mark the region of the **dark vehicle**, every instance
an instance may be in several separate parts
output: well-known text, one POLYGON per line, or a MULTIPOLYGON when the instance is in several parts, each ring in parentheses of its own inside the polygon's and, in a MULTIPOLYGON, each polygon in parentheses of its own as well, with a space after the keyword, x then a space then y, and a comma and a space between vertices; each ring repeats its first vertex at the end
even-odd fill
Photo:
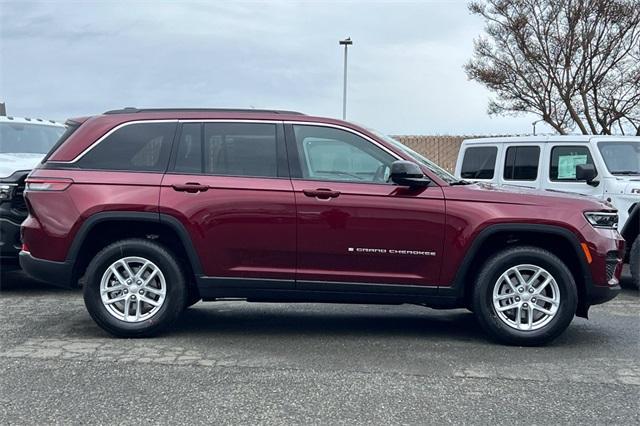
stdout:
POLYGON ((0 116, 0 258, 4 268, 8 266, 17 266, 18 254, 20 250, 20 224, 27 216, 27 209, 23 198, 24 182, 27 175, 31 169, 39 163, 56 142, 65 130, 64 125, 48 120, 0 116))
POLYGON ((67 123, 72 132, 27 179, 26 197, 30 215, 23 224, 22 266, 29 274, 59 285, 74 286, 83 283, 86 309, 100 326, 116 336, 145 336, 159 332, 190 305, 200 300, 244 299, 251 302, 309 302, 391 304, 411 303, 437 308, 470 308, 488 333, 505 343, 531 345, 547 343, 565 330, 575 315, 586 317, 590 306, 610 300, 618 293, 624 242, 616 230, 617 212, 609 205, 582 196, 509 190, 461 181, 397 141, 347 122, 283 111, 231 110, 141 110, 128 108, 89 118, 73 119, 67 123))

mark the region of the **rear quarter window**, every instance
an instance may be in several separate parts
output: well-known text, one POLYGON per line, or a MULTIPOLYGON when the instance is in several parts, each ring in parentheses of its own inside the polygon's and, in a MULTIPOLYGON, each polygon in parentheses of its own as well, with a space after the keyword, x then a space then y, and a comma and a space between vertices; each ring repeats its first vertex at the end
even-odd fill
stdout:
POLYGON ((461 171, 461 178, 466 179, 493 179, 498 148, 494 146, 486 146, 484 147, 470 147, 465 150, 461 171))
POLYGON ((136 123, 126 125, 114 131, 81 158, 77 163, 78 167, 88 169, 131 171, 161 172, 166 170, 170 156, 171 146, 174 137, 177 123, 150 122, 148 123, 136 123))

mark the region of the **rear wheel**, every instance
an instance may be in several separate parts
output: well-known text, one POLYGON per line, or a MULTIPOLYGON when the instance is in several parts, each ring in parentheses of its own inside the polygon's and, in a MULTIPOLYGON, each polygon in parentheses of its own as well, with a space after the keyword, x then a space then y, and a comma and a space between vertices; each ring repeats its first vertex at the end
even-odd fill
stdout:
POLYGON ((179 315, 186 303, 186 292, 185 279, 181 269, 172 256, 164 247, 156 243, 140 239, 132 239, 116 242, 106 247, 94 257, 87 270, 84 297, 85 304, 90 314, 97 324, 111 334, 123 337, 140 337, 155 334, 167 326, 179 315))
POLYGON ((561 260, 548 251, 533 247, 516 247, 501 252, 486 262, 477 278, 473 298, 473 310, 483 328, 493 337, 502 343, 530 346, 544 344, 554 339, 567 328, 574 316, 577 305, 577 290, 572 274, 561 260))
POLYGON ((632 277, 632 282, 636 289, 640 289, 640 235, 638 235, 635 240, 633 244, 629 255, 629 259, 630 269, 632 277))

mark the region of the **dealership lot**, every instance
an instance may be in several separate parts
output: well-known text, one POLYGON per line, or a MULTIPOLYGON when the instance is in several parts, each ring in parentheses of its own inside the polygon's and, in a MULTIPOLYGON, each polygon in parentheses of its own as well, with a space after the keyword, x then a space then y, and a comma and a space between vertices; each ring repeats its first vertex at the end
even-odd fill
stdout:
POLYGON ((414 423, 486 423, 494 421, 526 423, 582 422, 628 424, 640 422, 640 296, 628 289, 610 303, 591 308, 591 321, 578 318, 552 346, 537 348, 505 347, 489 342, 470 313, 464 310, 440 311, 413 306, 252 304, 241 302, 200 303, 189 309, 170 330, 158 338, 133 340, 110 338, 91 320, 84 307, 80 292, 56 289, 13 272, 3 274, 0 296, 0 424, 49 423, 123 423, 193 422, 414 423))

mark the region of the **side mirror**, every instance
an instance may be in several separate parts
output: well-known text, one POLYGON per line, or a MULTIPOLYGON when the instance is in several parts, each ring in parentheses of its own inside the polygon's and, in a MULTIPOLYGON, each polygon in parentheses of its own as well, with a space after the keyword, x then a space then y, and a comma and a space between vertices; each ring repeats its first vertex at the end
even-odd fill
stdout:
POLYGON ((595 186, 593 181, 597 175, 597 172, 595 168, 595 165, 591 164, 577 164, 576 167, 576 180, 581 181, 585 181, 587 184, 595 186))
POLYGON ((390 176, 390 180, 399 185, 413 187, 427 187, 431 182, 423 173, 418 165, 409 161, 398 160, 391 164, 390 176))

